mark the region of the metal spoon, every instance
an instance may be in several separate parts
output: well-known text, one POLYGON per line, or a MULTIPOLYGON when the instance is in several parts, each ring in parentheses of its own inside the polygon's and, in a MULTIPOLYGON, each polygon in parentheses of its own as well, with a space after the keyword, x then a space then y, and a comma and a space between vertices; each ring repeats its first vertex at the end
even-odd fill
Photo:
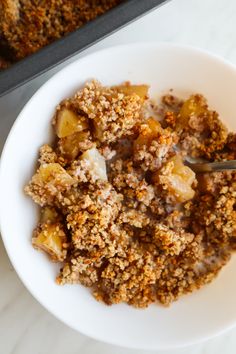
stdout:
POLYGON ((186 157, 184 164, 191 168, 194 172, 199 172, 197 173, 204 172, 210 172, 221 171, 232 170, 236 170, 236 160, 223 161, 211 162, 195 162, 194 159, 186 157))
MULTIPOLYGON (((236 170, 236 160, 221 161, 213 162, 208 162, 205 160, 201 158, 194 158, 190 156, 183 156, 184 164, 189 167, 195 172, 199 173, 210 172, 222 171, 231 170, 236 170)), ((182 152, 181 151, 180 147, 177 145, 174 146, 174 151, 178 153, 182 152)))

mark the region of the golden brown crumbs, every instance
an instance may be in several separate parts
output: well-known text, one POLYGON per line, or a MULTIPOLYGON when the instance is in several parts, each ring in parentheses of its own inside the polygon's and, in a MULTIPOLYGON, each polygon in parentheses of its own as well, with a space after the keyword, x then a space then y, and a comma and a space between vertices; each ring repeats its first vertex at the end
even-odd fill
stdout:
MULTIPOLYGON (((1 0, 0 5, 0 45, 5 47, 11 62, 19 60, 35 52, 45 46, 73 31, 106 12, 121 3, 122 0, 33 0, 1 0)), ((5 67, 1 63, 0 59, 0 69, 5 67)))
POLYGON ((90 287, 95 298, 109 305, 124 302, 136 307, 146 307, 157 300, 166 306, 186 293, 191 292, 212 281, 229 259, 236 246, 236 173, 232 171, 196 174, 184 164, 183 155, 188 154, 213 160, 236 159, 236 134, 227 132, 217 113, 209 109, 205 98, 199 94, 190 96, 185 102, 170 95, 163 96, 158 108, 148 97, 148 86, 127 84, 106 88, 96 81, 88 83, 72 97, 60 102, 52 121, 56 136, 55 144, 41 146, 38 170, 24 190, 42 208, 41 216, 32 238, 33 246, 46 252, 53 261, 64 262, 57 278, 57 284, 81 284, 90 287), (148 114, 146 109, 152 105, 160 121, 148 114))

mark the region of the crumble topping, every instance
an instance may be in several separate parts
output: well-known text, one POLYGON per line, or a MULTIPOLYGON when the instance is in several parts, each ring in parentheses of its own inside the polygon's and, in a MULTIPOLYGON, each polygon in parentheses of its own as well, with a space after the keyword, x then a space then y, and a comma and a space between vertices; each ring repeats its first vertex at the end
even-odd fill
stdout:
POLYGON ((236 173, 232 171, 196 174, 183 163, 185 154, 211 160, 236 159, 236 134, 227 132, 217 113, 210 110, 204 97, 196 93, 184 101, 170 95, 162 97, 161 104, 154 106, 148 95, 148 86, 126 83, 120 86, 105 87, 95 80, 88 83, 72 97, 65 100, 58 105, 52 123, 57 136, 53 145, 44 145, 40 148, 38 169, 25 189, 26 193, 43 208, 39 222, 33 233, 33 246, 46 252, 53 261, 63 262, 56 280, 58 284, 82 284, 90 288, 96 299, 110 305, 125 302, 136 307, 146 307, 157 300, 167 306, 185 293, 191 292, 212 281, 229 259, 236 246, 236 173), (150 106, 157 114, 159 121, 145 109, 150 106))

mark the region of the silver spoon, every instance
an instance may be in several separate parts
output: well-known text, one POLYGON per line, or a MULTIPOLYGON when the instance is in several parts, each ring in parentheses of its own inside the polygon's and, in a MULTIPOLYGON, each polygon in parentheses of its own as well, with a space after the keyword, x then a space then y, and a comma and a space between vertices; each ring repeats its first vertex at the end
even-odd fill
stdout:
POLYGON ((211 162, 195 162, 194 159, 187 157, 186 157, 184 161, 184 164, 191 168, 194 172, 199 172, 197 173, 204 172, 210 172, 221 171, 232 170, 236 170, 236 160, 223 161, 211 162))
MULTIPOLYGON (((195 172, 199 173, 210 172, 222 171, 231 170, 236 170, 236 160, 221 161, 213 162, 207 162, 206 160, 199 158, 193 158, 190 156, 183 156, 184 164, 189 167, 195 172)), ((174 151, 178 153, 181 151, 181 150, 178 145, 174 145, 174 151)))

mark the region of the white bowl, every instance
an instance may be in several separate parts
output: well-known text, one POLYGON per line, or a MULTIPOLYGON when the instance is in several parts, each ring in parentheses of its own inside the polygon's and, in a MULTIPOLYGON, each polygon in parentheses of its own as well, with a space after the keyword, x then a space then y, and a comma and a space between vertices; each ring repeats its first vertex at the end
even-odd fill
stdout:
POLYGON ((31 245, 31 235, 37 221, 37 207, 23 192, 23 187, 30 178, 34 170, 39 147, 50 140, 51 136, 50 122, 56 105, 64 98, 70 96, 88 80, 97 77, 104 85, 117 84, 123 81, 129 80, 135 83, 147 83, 151 85, 151 93, 156 97, 172 87, 175 93, 184 96, 193 93, 200 92, 208 98, 211 107, 217 110, 227 125, 236 131, 235 109, 236 71, 232 65, 217 57, 196 49, 176 45, 151 43, 153 44, 138 44, 109 48, 83 58, 71 64, 58 73, 39 89, 22 110, 9 135, 2 156, 0 171, 0 217, 2 237, 10 259, 21 280, 37 300, 54 315, 69 326, 87 335, 102 341, 133 348, 146 349, 163 349, 174 348, 191 344, 218 334, 233 326, 236 322, 236 307, 235 303, 236 285, 235 279, 236 261, 235 256, 221 272, 215 281, 192 294, 184 296, 168 308, 152 304, 148 309, 138 310, 123 304, 109 307, 95 301, 88 289, 79 285, 61 287, 55 284, 54 279, 60 266, 50 263, 45 255, 34 250, 31 245))

